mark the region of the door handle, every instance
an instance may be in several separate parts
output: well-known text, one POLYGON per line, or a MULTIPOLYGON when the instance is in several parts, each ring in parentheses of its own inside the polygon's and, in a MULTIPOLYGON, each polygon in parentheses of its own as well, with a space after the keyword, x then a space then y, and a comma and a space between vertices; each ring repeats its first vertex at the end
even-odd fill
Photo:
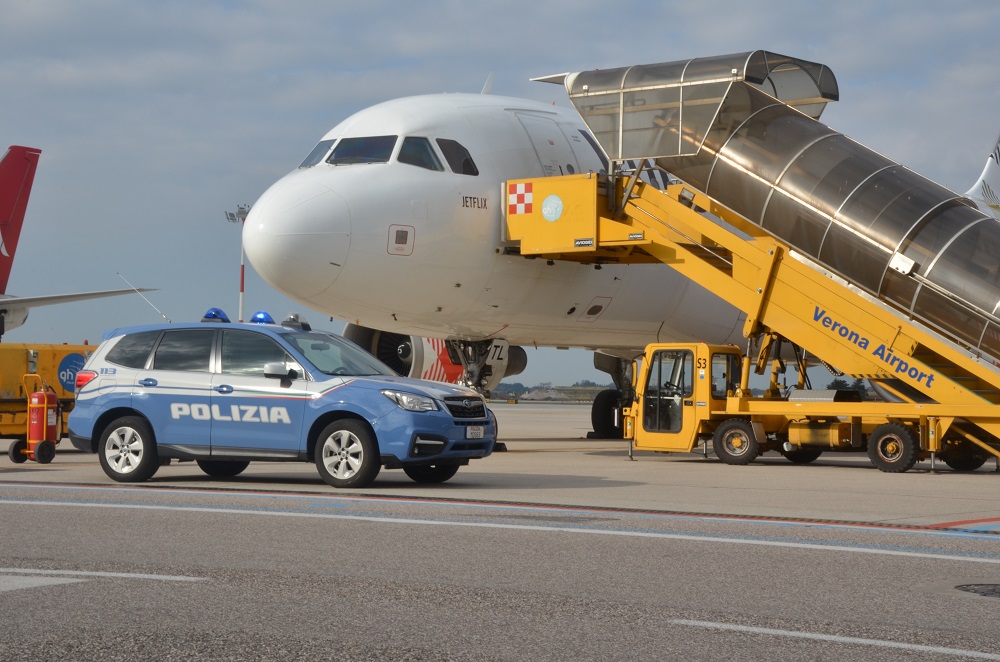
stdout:
POLYGON ((221 394, 228 394, 234 391, 233 387, 230 385, 220 385, 213 387, 215 391, 221 394))
POLYGON ((152 378, 146 378, 139 380, 138 385, 146 387, 155 387, 158 383, 156 379, 152 378))

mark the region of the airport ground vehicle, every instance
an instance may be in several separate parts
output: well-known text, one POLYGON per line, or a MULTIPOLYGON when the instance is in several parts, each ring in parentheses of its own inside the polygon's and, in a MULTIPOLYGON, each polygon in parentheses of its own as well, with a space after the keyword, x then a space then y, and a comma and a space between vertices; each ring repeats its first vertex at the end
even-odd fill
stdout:
POLYGON ((1000 375, 991 362, 866 294, 800 254, 765 231, 681 183, 661 191, 623 177, 578 175, 530 180, 539 199, 564 200, 558 224, 540 218, 542 211, 508 216, 508 233, 519 241, 521 255, 599 263, 604 260, 663 261, 746 312, 747 349, 693 344, 649 345, 641 369, 623 403, 625 433, 640 450, 689 451, 700 438, 713 435, 715 448, 726 462, 745 464, 767 449, 780 450, 793 461, 802 461, 824 450, 861 450, 867 447, 875 466, 886 472, 907 471, 918 459, 942 457, 953 469, 978 469, 990 455, 1000 456, 1000 375), (784 362, 781 346, 790 344, 804 366, 806 354, 851 376, 867 378, 894 402, 844 402, 836 392, 806 390, 804 368, 792 397, 782 397, 777 384, 784 362), (747 385, 751 368, 761 375, 771 366, 771 385, 765 397, 754 397, 747 385), (651 377, 654 364, 672 376, 654 383, 651 377), (625 215, 615 218, 615 199, 624 200, 625 215), (691 388, 678 391, 684 376, 691 388), (716 379, 715 397, 710 397, 711 380, 716 379), (700 392, 693 389, 703 378, 706 384, 700 392), (686 357, 695 362, 685 373, 686 357), (726 387, 718 385, 725 372, 726 387))
POLYGON ((0 344, 0 437, 14 439, 8 449, 8 455, 13 462, 24 462, 29 448, 26 438, 28 420, 29 398, 34 392, 46 392, 50 401, 54 400, 58 420, 56 439, 51 447, 42 453, 41 459, 50 460, 59 437, 66 428, 66 421, 75 401, 73 396, 76 374, 96 347, 88 345, 46 344, 6 344, 0 344))
POLYGON ((991 363, 861 291, 800 254, 765 231, 681 183, 662 191, 628 178, 586 174, 507 183, 511 186, 531 183, 534 195, 554 206, 561 200, 558 223, 542 218, 542 210, 508 215, 507 229, 522 255, 600 263, 605 260, 662 261, 747 312, 744 332, 749 340, 745 356, 737 347, 696 344, 650 344, 623 405, 625 435, 640 449, 686 452, 708 435, 722 460, 745 465, 766 449, 780 450, 792 461, 805 462, 824 450, 861 450, 866 447, 877 468, 889 472, 907 471, 920 458, 941 456, 953 469, 978 469, 990 455, 1000 456, 1000 375, 991 363), (850 375, 869 379, 895 402, 846 402, 838 392, 805 390, 805 369, 800 370, 800 389, 787 398, 779 394, 778 375, 783 369, 782 344, 791 344, 802 362, 807 354, 850 375), (754 397, 748 386, 750 369, 762 374, 771 366, 771 386, 764 397, 754 397))
MULTIPOLYGON (((877 468, 889 472, 907 471, 918 459, 942 457, 955 469, 976 469, 990 456, 1000 457, 1000 283, 996 255, 1000 245, 1000 223, 965 197, 937 185, 815 121, 827 101, 838 96, 835 80, 824 66, 760 51, 721 58, 571 74, 564 78, 571 100, 615 164, 610 173, 507 181, 506 234, 508 254, 592 264, 659 263, 677 271, 743 312, 746 353, 737 363, 738 352, 705 346, 650 346, 645 353, 644 374, 623 399, 626 432, 639 447, 676 451, 709 434, 724 460, 737 464, 750 462, 762 448, 778 447, 794 461, 805 461, 819 449, 866 448, 877 468), (882 402, 838 402, 831 394, 807 390, 806 363, 822 363, 848 376, 869 380, 882 402), (801 396, 784 397, 776 387, 785 344, 799 367, 801 396), (665 170, 678 182, 660 191, 638 177, 647 162, 665 170), (707 379, 727 374, 726 398, 696 395, 702 369, 707 379), (771 387, 765 397, 754 397, 747 387, 750 367, 762 375, 771 364, 771 387), (692 394, 677 393, 686 353, 703 361, 688 371, 692 394), (678 435, 667 399, 685 409, 678 435), (630 174, 622 167, 627 160, 639 164, 630 174), (738 385, 731 380, 737 364, 742 374, 738 385), (711 369, 719 354, 720 375, 711 369)), ((672 293, 650 293, 649 306, 655 306, 672 293)))
MULTIPOLYGON (((112 330, 76 378, 76 406, 69 420, 69 437, 76 448, 97 454, 107 476, 119 482, 143 482, 171 460, 194 460, 207 475, 225 477, 238 475, 254 460, 314 462, 322 479, 333 487, 359 487, 372 483, 382 467, 402 469, 416 482, 437 483, 448 480, 471 459, 486 457, 495 449, 496 421, 480 396, 468 388, 401 377, 352 343, 336 335, 309 329, 307 325, 177 323, 112 330)), ((211 311, 206 320, 218 320, 224 313, 211 311)))
MULTIPOLYGON (((636 449, 666 452, 692 452, 700 443, 711 444, 716 456, 728 464, 746 465, 767 450, 777 451, 796 465, 812 462, 825 451, 867 451, 873 465, 886 472, 901 472, 911 467, 921 456, 924 446, 931 453, 930 441, 920 438, 921 431, 936 432, 927 426, 935 417, 927 417, 921 407, 896 407, 879 402, 862 402, 858 390, 789 390, 785 396, 774 383, 763 397, 752 396, 747 381, 751 363, 736 346, 699 343, 649 344, 637 367, 633 403, 624 410, 624 433, 636 449)), ((973 471, 984 464, 989 454, 952 432, 938 450, 943 461, 954 470, 973 471)), ((778 361, 772 374, 776 379, 781 367, 778 361)))

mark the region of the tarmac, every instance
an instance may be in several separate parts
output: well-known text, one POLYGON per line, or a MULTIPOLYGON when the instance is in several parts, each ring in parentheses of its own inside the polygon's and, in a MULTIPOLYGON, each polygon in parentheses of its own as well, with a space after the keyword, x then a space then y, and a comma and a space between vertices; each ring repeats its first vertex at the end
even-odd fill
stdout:
MULTIPOLYGON (((777 454, 766 454, 747 466, 728 466, 710 454, 634 452, 630 455, 627 441, 589 439, 591 407, 584 405, 490 403, 499 421, 500 438, 508 449, 464 466, 454 478, 441 486, 412 483, 401 471, 382 471, 372 486, 358 490, 336 490, 340 494, 495 503, 510 503, 583 509, 667 512, 737 518, 856 523, 871 526, 966 529, 1000 533, 1000 508, 996 496, 1000 480, 995 461, 972 473, 954 472, 939 461, 933 473, 927 460, 904 474, 878 472, 863 453, 826 453, 810 465, 794 465, 777 454)), ((210 479, 192 462, 173 463, 139 486, 197 489, 251 489, 261 492, 331 492, 311 464, 257 462, 235 479, 210 479)), ((5 458, 0 461, 0 481, 13 482, 105 486, 115 485, 101 470, 96 456, 78 452, 64 439, 52 464, 14 464, 5 458)))

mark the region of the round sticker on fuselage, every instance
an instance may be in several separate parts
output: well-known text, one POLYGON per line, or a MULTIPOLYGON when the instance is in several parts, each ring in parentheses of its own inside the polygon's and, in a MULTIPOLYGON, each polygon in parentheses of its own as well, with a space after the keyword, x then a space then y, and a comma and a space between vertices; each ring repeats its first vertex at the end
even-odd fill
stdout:
POLYGON ((82 354, 76 353, 69 353, 60 362, 58 369, 58 378, 60 383, 65 390, 70 392, 74 391, 76 378, 78 372, 85 365, 85 358, 82 354))
POLYGON ((563 211, 563 201, 556 195, 548 195, 542 203, 542 214, 545 219, 550 222, 553 222, 559 219, 563 211))

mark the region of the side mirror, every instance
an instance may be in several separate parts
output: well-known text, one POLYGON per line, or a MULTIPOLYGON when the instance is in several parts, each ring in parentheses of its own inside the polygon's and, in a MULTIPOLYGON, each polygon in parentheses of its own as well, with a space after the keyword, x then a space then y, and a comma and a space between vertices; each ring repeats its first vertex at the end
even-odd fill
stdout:
POLYGON ((293 380, 298 378, 298 373, 296 370, 287 368, 285 364, 281 362, 271 362, 265 364, 264 371, 265 378, 288 379, 292 379, 293 380))

